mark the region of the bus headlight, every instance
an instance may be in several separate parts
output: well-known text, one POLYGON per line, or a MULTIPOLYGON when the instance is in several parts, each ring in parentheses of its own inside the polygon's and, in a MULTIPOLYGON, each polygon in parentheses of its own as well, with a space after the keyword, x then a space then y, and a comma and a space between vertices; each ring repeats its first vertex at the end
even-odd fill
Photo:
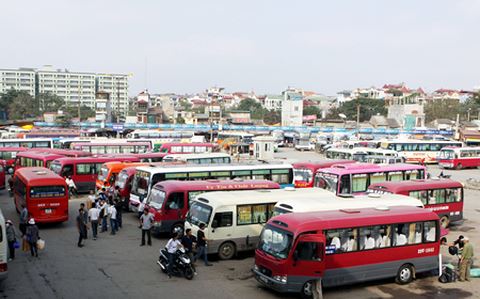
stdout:
POLYGON ((255 263, 253 269, 255 271, 259 271, 259 268, 255 263))
POLYGON ((162 223, 161 221, 155 221, 153 224, 153 226, 158 227, 160 227, 162 223))
POLYGON ((287 275, 277 275, 273 276, 273 279, 284 284, 287 283, 287 275))

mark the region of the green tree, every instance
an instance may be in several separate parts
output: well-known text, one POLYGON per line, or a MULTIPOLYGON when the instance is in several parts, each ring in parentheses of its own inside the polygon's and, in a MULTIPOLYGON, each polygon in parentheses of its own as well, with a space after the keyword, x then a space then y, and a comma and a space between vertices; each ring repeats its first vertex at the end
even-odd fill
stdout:
POLYGON ((281 123, 281 116, 280 111, 270 110, 265 113, 263 120, 265 124, 269 125, 273 125, 281 123))
POLYGON ((29 118, 34 118, 40 115, 39 107, 38 106, 38 102, 29 94, 25 92, 19 92, 13 99, 8 106, 8 113, 9 119, 16 120, 24 119, 29 118))
POLYGON ((428 123, 437 119, 448 119, 455 120, 457 114, 461 114, 462 106, 457 99, 444 99, 442 100, 437 100, 431 101, 425 105, 424 110, 426 121, 428 123))
MULTIPOLYGON (((4 115, 6 119, 11 119, 11 117, 9 113, 11 109, 11 106, 15 99, 20 96, 25 97, 29 96, 28 92, 23 91, 19 91, 12 88, 4 93, 0 95, 0 113, 4 115)), ((18 106, 17 102, 16 106, 12 107, 14 109, 18 106)), ((19 115, 15 115, 16 117, 19 115)))
POLYGON ((250 98, 246 98, 239 103, 235 109, 235 110, 244 111, 250 111, 251 113, 251 118, 254 119, 263 119, 265 114, 268 110, 265 109, 260 103, 255 100, 250 98))
POLYGON ((71 122, 72 116, 69 114, 64 112, 62 115, 58 115, 55 120, 56 123, 62 127, 67 128, 71 126, 71 122))
POLYGON ((304 106, 303 111, 303 115, 315 115, 319 118, 321 118, 321 110, 316 106, 304 106))
POLYGON ((64 99, 58 95, 47 92, 48 93, 41 93, 36 96, 36 100, 38 101, 40 110, 42 112, 57 112, 65 103, 64 99))
POLYGON ((191 111, 192 107, 192 105, 188 100, 184 99, 180 99, 178 103, 179 105, 182 109, 182 111, 191 111))
POLYGON ((178 115, 176 119, 176 123, 179 124, 185 124, 185 119, 180 115, 178 115))
MULTIPOLYGON (((81 121, 95 116, 95 111, 89 107, 83 105, 80 107, 80 111, 81 121)), ((65 108, 65 112, 69 115, 74 118, 78 118, 78 107, 70 107, 72 106, 65 108)))
POLYGON ((379 99, 363 98, 359 98, 344 103, 344 104, 337 108, 330 110, 330 111, 327 117, 330 118, 339 118, 338 114, 345 114, 349 120, 356 120, 357 114, 357 106, 360 105, 360 122, 369 121, 371 117, 378 114, 386 116, 387 114, 387 109, 385 106, 384 101, 379 99))

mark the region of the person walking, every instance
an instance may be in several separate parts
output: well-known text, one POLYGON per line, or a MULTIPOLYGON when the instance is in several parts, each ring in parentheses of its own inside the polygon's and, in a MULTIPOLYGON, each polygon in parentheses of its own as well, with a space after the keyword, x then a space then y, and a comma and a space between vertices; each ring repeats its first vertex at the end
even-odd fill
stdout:
POLYGON ((83 209, 79 209, 79 214, 76 218, 77 225, 77 229, 79 233, 79 236, 77 244, 78 247, 83 247, 82 240, 87 238, 86 237, 87 226, 84 220, 85 218, 83 214, 84 214, 84 210, 83 209))
POLYGON ((117 211, 115 207, 115 205, 110 205, 108 209, 108 212, 110 220, 111 231, 111 235, 115 235, 117 230, 117 211))
POLYGON ((168 255, 168 263, 167 274, 170 279, 173 272, 173 267, 175 260, 176 252, 179 247, 183 247, 179 239, 178 234, 179 233, 174 233, 171 239, 167 242, 166 247, 168 255))
POLYGON ((472 261, 473 255, 474 257, 473 247, 471 243, 469 242, 469 238, 465 236, 464 235, 463 242, 464 244, 463 249, 460 260, 460 276, 459 281, 470 281, 470 269, 472 261))
POLYGON ((15 259, 15 250, 16 234, 14 226, 12 221, 11 220, 7 220, 6 223, 6 230, 8 246, 9 251, 8 252, 8 259, 9 261, 15 259))
POLYGON ((190 228, 187 228, 185 232, 185 235, 181 238, 181 242, 182 244, 185 249, 186 253, 189 257, 192 262, 192 266, 195 274, 196 274, 196 270, 194 266, 193 265, 194 256, 193 251, 193 244, 197 242, 196 241, 195 235, 194 237, 190 228))
POLYGON ((22 238, 26 233, 26 231, 28 219, 29 213, 25 205, 23 204, 21 204, 21 208, 22 208, 20 215, 19 226, 20 232, 21 230, 22 238))
POLYGON ((101 228, 101 232, 105 232, 108 231, 107 226, 108 208, 108 206, 105 200, 101 200, 100 203, 100 209, 99 207, 100 212, 101 228))
POLYGON ((85 206, 85 203, 80 203, 80 209, 84 210, 83 211, 82 216, 83 214, 84 219, 83 219, 85 224, 87 225, 87 228, 84 239, 88 239, 88 211, 85 206))
POLYGON ((95 240, 97 239, 98 229, 98 223, 100 211, 99 210, 95 205, 92 205, 92 208, 88 211, 88 215, 90 222, 93 236, 93 240, 95 240))
POLYGON ((147 235, 148 239, 148 245, 150 246, 152 245, 151 238, 151 230, 153 223, 154 219, 153 214, 149 213, 148 209, 145 209, 139 220, 140 222, 140 227, 142 230, 142 240, 140 246, 144 246, 145 244, 145 235, 147 235))
POLYGON ((39 230, 35 222, 34 218, 32 218, 28 221, 28 225, 26 229, 26 234, 25 234, 27 242, 28 242, 30 247, 31 255, 32 256, 38 257, 38 253, 37 242, 40 238, 39 234, 39 230))
POLYGON ((207 251, 207 239, 204 232, 205 227, 205 223, 200 223, 199 228, 197 232, 197 253, 194 258, 194 262, 195 261, 200 257, 203 255, 204 262, 206 266, 211 266, 213 265, 208 262, 207 251))
POLYGON ((117 222, 117 231, 120 228, 122 228, 122 213, 123 203, 119 200, 121 199, 118 199, 113 202, 115 202, 115 206, 117 214, 116 216, 117 222))

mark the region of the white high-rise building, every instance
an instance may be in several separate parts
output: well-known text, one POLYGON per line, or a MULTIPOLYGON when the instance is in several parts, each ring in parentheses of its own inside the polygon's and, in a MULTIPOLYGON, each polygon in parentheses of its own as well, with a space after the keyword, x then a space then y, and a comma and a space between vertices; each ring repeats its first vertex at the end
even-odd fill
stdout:
POLYGON ((76 107, 79 105, 86 106, 95 109, 95 73, 75 72, 70 72, 67 70, 57 70, 50 67, 45 67, 37 71, 36 75, 37 81, 37 89, 38 93, 50 93, 58 95, 60 97, 64 98, 66 105, 76 107))
POLYGON ((35 83, 35 70, 30 68, 20 68, 18 69, 0 69, 0 93, 4 93, 13 88, 13 89, 28 92, 34 98, 36 94, 35 83))
POLYGON ((304 91, 292 88, 288 88, 287 90, 283 92, 283 100, 281 108, 281 114, 282 126, 301 126, 303 118, 303 92, 304 91))
POLYGON ((121 116, 126 117, 128 110, 128 75, 120 74, 96 74, 96 81, 97 91, 101 92, 105 92, 109 93, 110 97, 111 106, 113 111, 118 111, 121 116))

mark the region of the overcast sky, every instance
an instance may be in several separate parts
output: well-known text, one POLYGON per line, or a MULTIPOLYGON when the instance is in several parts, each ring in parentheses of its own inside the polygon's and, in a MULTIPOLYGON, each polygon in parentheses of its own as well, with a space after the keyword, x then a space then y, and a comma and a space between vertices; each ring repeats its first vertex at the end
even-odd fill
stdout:
POLYGON ((210 86, 223 86, 228 91, 255 91, 259 93, 278 93, 290 85, 331 95, 340 90, 403 82, 414 88, 421 86, 430 91, 440 88, 470 89, 480 85, 480 1, 472 0, 445 1, 441 0, 363 1, 305 1, 255 0, 229 1, 79 0, 29 0, 25 1, 3 1, 0 5, 0 68, 39 67, 46 64, 75 71, 131 73, 130 92, 133 96, 146 87, 152 92, 192 93, 201 91, 210 86))

